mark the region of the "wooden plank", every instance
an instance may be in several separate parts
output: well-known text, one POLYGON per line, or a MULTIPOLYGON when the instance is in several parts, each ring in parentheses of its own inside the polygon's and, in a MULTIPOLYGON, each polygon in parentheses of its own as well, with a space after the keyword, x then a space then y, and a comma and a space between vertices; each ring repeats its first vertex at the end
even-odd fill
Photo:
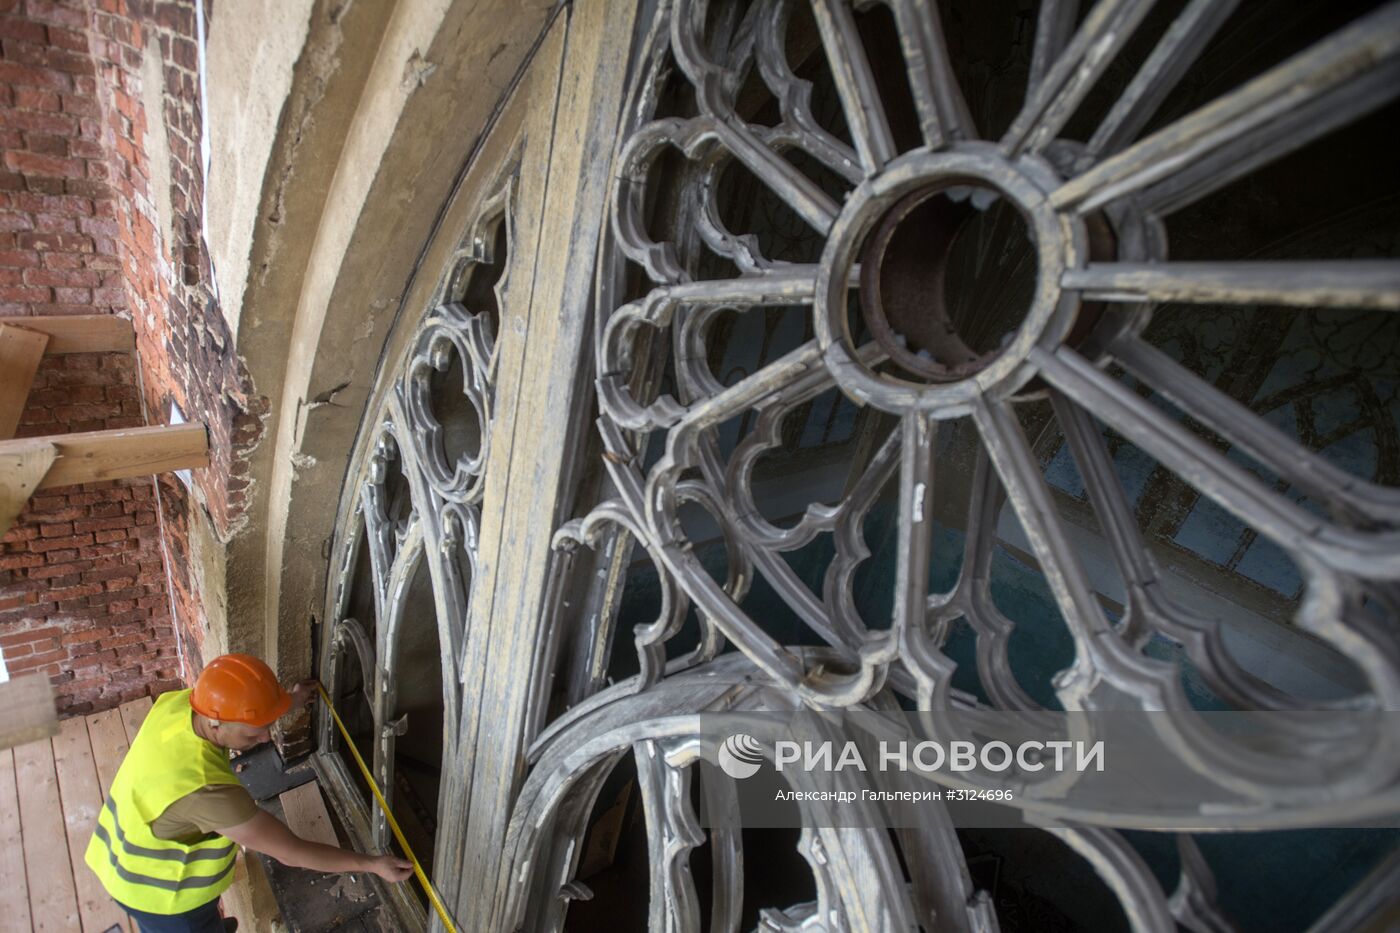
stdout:
POLYGON ((58 435, 17 441, 0 441, 0 456, 37 441, 49 442, 57 448, 58 456, 37 488, 44 488, 141 476, 182 469, 207 467, 209 463, 207 432, 202 423, 183 424, 58 435))
POLYGON ((90 315, 38 316, 7 320, 7 324, 45 335, 48 339, 45 353, 49 355, 96 352, 135 352, 135 337, 132 322, 128 319, 109 314, 90 315))
MULTIPOLYGON (((112 709, 85 717, 94 765, 97 774, 99 795, 105 800, 111 784, 129 747, 129 743, 119 710, 112 709)), ((135 924, 128 919, 127 926, 129 933, 138 933, 135 924)))
POLYGON ((318 785, 314 780, 282 793, 279 797, 283 810, 286 824, 297 835, 304 839, 334 846, 339 844, 318 785))
POLYGON ((35 933, 81 932, 78 905, 51 744, 47 739, 17 747, 14 751, 15 769, 24 857, 29 886, 30 914, 35 933))
POLYGON ((128 742, 134 742, 141 725, 154 702, 152 698, 148 696, 135 699, 121 705, 119 709, 128 742))
POLYGON ((51 684, 47 675, 36 673, 18 676, 0 685, 0 708, 5 714, 0 723, 0 750, 49 738, 59 731, 51 684))
POLYGON ((9 749, 0 749, 0 931, 30 931, 29 897, 25 868, 13 752, 9 749))
MULTIPOLYGON (((482 560, 473 576, 473 592, 467 611, 462 669, 471 673, 463 687, 457 743, 461 756, 460 794, 446 793, 439 809, 439 838, 444 840, 435 874, 446 883, 442 893, 463 929, 489 929, 491 905, 478 902, 493 891, 500 852, 483 851, 492 835, 484 828, 489 816, 478 817, 477 785, 484 772, 503 766, 501 758, 512 758, 508 768, 515 769, 512 736, 495 732, 503 723, 499 708, 487 713, 480 704, 491 691, 494 678, 475 675, 487 669, 507 626, 492 627, 497 589, 510 574, 505 542, 511 527, 512 449, 520 436, 535 432, 515 418, 520 386, 547 374, 527 370, 524 359, 533 336, 529 317, 544 233, 546 181, 549 175, 549 148, 568 23, 564 16, 556 18, 530 65, 530 74, 510 101, 511 118, 520 121, 523 142, 513 221, 512 256, 506 276, 509 283, 501 316, 503 323, 495 350, 496 401, 478 532, 478 552, 482 560)), ((507 120, 504 114, 492 132, 502 133, 507 120)), ((445 757, 444 775, 452 772, 445 757)))
POLYGON ((124 727, 119 710, 108 710, 89 716, 86 720, 94 763, 97 771, 101 796, 105 799, 113 779, 129 747, 124 727))
POLYGON ((240 931, 287 930, 263 865, 255 854, 241 849, 235 863, 233 883, 223 896, 221 904, 225 918, 238 919, 240 931))
POLYGON ((45 334, 15 326, 9 323, 0 323, 0 441, 13 438, 23 412, 36 372, 50 338, 45 334))
POLYGON ((0 454, 0 537, 5 534, 24 509, 32 494, 47 474, 57 455, 57 448, 45 441, 30 441, 10 442, 14 449, 0 454))
POLYGON ((125 925, 126 914, 108 894, 83 859, 104 797, 100 790, 87 727, 83 718, 70 718, 62 722, 58 734, 52 741, 54 759, 81 924, 85 933, 103 933, 114 925, 125 925))
MULTIPOLYGON (((467 629, 471 634, 464 662, 468 684, 461 704, 465 755, 471 758, 471 775, 455 897, 456 916, 464 929, 493 929, 502 924, 502 856, 508 820, 522 772, 537 647, 544 639, 540 626, 553 623, 540 611, 553 531, 560 519, 561 492, 567 489, 577 437, 572 434, 578 410, 592 390, 578 378, 580 363, 591 351, 589 329, 599 233, 606 228, 609 183, 614 166, 597 152, 596 141, 616 139, 638 4, 578 3, 571 8, 567 47, 553 120, 544 219, 568 218, 569 230, 549 231, 542 223, 521 362, 509 369, 502 339, 495 430, 521 425, 499 449, 493 434, 487 485, 488 501, 493 477, 505 477, 504 503, 491 513, 483 503, 479 540, 483 549, 495 547, 490 565, 475 579, 467 629), (492 671, 491 677, 475 677, 476 671, 492 671)), ((534 67, 544 61, 543 45, 534 67)))

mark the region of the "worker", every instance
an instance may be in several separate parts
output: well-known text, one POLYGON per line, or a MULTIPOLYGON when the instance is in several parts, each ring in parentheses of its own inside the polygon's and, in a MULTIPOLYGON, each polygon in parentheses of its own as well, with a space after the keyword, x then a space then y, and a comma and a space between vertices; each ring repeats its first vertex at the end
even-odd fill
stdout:
POLYGON ((231 884, 237 845, 264 854, 288 866, 327 872, 371 872, 390 882, 400 882, 413 873, 410 861, 390 855, 369 855, 302 839, 276 818, 258 807, 229 764, 228 750, 244 751, 269 740, 271 726, 292 708, 306 706, 314 695, 315 681, 300 682, 288 693, 265 663, 251 655, 231 654, 215 658, 197 678, 194 688, 161 694, 150 710, 113 781, 86 851, 85 860, 106 889, 146 933, 215 933, 237 929, 237 921, 220 919, 217 898, 231 884))

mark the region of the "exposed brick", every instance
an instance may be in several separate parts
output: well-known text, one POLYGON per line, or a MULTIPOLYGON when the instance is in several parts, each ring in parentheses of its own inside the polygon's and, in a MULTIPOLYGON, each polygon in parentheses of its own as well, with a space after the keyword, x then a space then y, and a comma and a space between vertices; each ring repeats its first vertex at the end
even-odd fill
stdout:
MULTIPOLYGON (((72 115, 21 110, 13 110, 6 114, 4 122, 7 127, 32 132, 68 136, 73 135, 78 124, 77 119, 72 115)), ((51 110, 57 108, 49 107, 41 109, 51 110)))
POLYGON ((42 642, 62 636, 64 631, 54 624, 41 629, 32 629, 27 632, 12 632, 8 635, 0 635, 0 649, 9 650, 14 647, 35 642, 42 642))
POLYGON ((48 41, 47 32, 43 24, 27 20, 17 16, 5 15, 0 17, 0 36, 16 39, 42 46, 48 41))
POLYGON ((38 110, 51 110, 56 111, 61 109, 63 98, 58 92, 50 89, 25 87, 16 87, 13 104, 16 108, 38 110))
POLYGON ((82 30, 66 28, 55 25, 50 25, 47 30, 48 40, 54 46, 76 52, 89 52, 89 44, 86 34, 82 30))
MULTIPOLYGON (((63 564, 45 565, 33 568, 28 574, 29 579, 40 579, 52 581, 62 581, 74 576, 81 580, 80 572, 85 566, 90 565, 91 561, 76 561, 71 563, 63 564)), ((63 585, 59 582, 53 582, 53 585, 63 585)))
POLYGON ((30 268, 39 266, 39 253, 29 250, 9 250, 0 252, 0 267, 19 268, 30 268))
MULTIPOLYGON (((61 214, 53 214, 35 213, 34 218, 34 229, 39 232, 49 232, 63 234, 76 232, 79 227, 79 219, 61 214)), ((66 153, 59 151, 58 156, 66 153)), ((66 143, 63 147, 66 151, 66 143)))
POLYGON ((86 13, 79 7, 52 0, 26 0, 26 11, 33 19, 47 24, 58 25, 74 29, 83 29, 86 24, 86 13))
POLYGON ((15 670, 21 672, 35 669, 52 662, 67 660, 67 652, 59 648, 41 653, 33 653, 18 660, 13 666, 15 670))
POLYGON ((59 640, 60 644, 65 646, 78 645, 89 642, 94 642, 111 636, 112 630, 108 627, 98 627, 63 635, 59 640))
MULTIPOLYGON (((203 502, 221 531, 247 505, 248 453, 260 438, 267 403, 253 394, 222 315, 207 295, 208 260, 194 232, 202 228, 194 4, 185 0, 102 0, 94 4, 0 1, 0 11, 15 22, 0 22, 0 112, 16 117, 0 124, 0 148, 7 152, 0 176, 0 287, 19 290, 0 298, 0 314, 66 314, 130 309, 136 319, 145 397, 131 355, 57 358, 42 369, 22 417, 19 436, 141 424, 145 407, 162 411, 167 397, 210 427, 214 465, 196 474, 203 502), (157 221, 148 146, 155 123, 143 110, 152 88, 142 89, 143 46, 159 39, 166 67, 161 85, 175 216, 157 221), (163 232, 174 229, 175 242, 162 242, 163 232)), ((65 644, 51 638, 26 642, 23 648, 59 687, 60 709, 81 713, 179 683, 173 624, 182 626, 188 660, 197 670, 202 656, 201 593, 185 567, 190 496, 181 484, 163 476, 159 525, 151 482, 91 485, 37 496, 0 551, 0 623, 35 628, 32 620, 61 617, 65 644), (162 563, 161 534, 173 558, 169 578, 162 563), (110 631, 115 649, 82 632, 110 631)))
POLYGON ((46 56, 49 67, 77 75, 91 75, 93 71, 93 66, 88 56, 70 51, 54 48, 50 48, 46 56))
POLYGON ((0 286, 0 301, 38 302, 43 303, 49 300, 51 293, 49 288, 25 286, 0 286))
MULTIPOLYGON (((104 668, 117 657, 117 652, 109 648, 100 648, 99 650, 71 659, 68 665, 76 671, 95 668, 104 668)), ((110 681, 110 675, 104 672, 100 678, 94 677, 93 680, 97 680, 104 685, 110 681)))
POLYGON ((47 88, 63 91, 70 91, 75 88, 71 76, 61 72, 54 72, 40 66, 0 61, 0 81, 7 84, 47 88))
POLYGON ((48 551, 54 551, 64 549, 73 549, 93 543, 92 534, 82 534, 63 537, 49 540, 35 541, 30 544, 30 550, 35 552, 48 551))

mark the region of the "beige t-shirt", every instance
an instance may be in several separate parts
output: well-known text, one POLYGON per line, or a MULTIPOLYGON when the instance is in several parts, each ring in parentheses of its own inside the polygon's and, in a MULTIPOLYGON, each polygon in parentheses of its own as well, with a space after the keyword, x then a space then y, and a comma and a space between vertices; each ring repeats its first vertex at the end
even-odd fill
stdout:
POLYGON ((207 785, 171 803, 151 824, 151 832, 158 838, 190 845, 202 841, 218 830, 236 826, 246 821, 256 814, 258 808, 252 797, 242 785, 207 785))

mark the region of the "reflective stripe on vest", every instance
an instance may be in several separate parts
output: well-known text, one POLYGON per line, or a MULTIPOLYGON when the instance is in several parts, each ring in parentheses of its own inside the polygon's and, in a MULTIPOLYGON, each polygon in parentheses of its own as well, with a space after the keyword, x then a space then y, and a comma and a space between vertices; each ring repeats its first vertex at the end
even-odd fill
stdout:
POLYGON ((156 914, 177 914, 192 910, 216 898, 232 881, 236 845, 220 835, 191 844, 156 838, 149 826, 171 803, 204 786, 239 783, 227 761, 227 753, 193 733, 187 690, 164 694, 150 710, 112 783, 109 795, 99 815, 84 858, 110 895, 123 905, 156 914))
MULTIPOLYGON (((183 847, 172 849, 152 849, 133 844, 124 833, 110 796, 104 805, 104 809, 110 817, 117 837, 125 850, 132 854, 145 857, 163 859, 185 863, 198 860, 221 859, 233 853, 236 844, 227 840, 227 845, 212 849, 187 848, 183 847)), ((99 822, 95 829, 95 834, 102 836, 110 849, 110 840, 105 838, 106 828, 99 822)))

